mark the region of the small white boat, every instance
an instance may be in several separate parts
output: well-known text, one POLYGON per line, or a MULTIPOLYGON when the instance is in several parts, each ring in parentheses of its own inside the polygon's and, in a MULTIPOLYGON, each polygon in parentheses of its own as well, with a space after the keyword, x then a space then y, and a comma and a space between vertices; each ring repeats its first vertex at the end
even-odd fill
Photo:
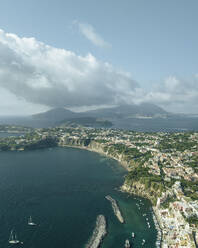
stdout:
POLYGON ((143 239, 142 242, 142 247, 145 243, 145 239, 143 239))
POLYGON ((32 221, 32 217, 30 216, 28 220, 28 225, 35 226, 37 224, 32 221))
POLYGON ((133 231, 131 235, 132 237, 133 239, 135 237, 135 233, 133 231))
POLYGON ((13 232, 15 231, 11 230, 10 237, 9 236, 9 241, 7 241, 11 244, 19 244, 20 242, 17 237, 17 234, 13 232))
POLYGON ((128 239, 125 241, 125 248, 130 248, 130 243, 128 239))

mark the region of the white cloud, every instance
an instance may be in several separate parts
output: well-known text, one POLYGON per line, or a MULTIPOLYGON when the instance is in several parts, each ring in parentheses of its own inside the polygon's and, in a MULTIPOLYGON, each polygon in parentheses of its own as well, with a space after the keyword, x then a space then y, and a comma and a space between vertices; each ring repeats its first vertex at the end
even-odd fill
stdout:
POLYGON ((6 89, 13 94, 22 98, 26 101, 52 107, 58 107, 62 106, 69 107, 116 104, 130 99, 138 85, 129 74, 115 69, 112 65, 97 60, 93 55, 89 54, 83 57, 64 49, 58 49, 47 45, 32 38, 21 38, 16 35, 6 33, 0 29, 0 87, 6 89))
POLYGON ((17 108, 22 109, 24 113, 30 113, 38 111, 47 107, 72 107, 77 109, 84 106, 88 108, 92 107, 114 105, 122 103, 135 103, 150 102, 161 106, 170 111, 189 112, 196 113, 198 108, 198 77, 196 73, 193 78, 186 80, 171 76, 167 78, 162 82, 157 84, 147 92, 139 86, 137 82, 133 80, 129 73, 123 72, 118 70, 111 65, 100 61, 90 54, 86 56, 80 56, 71 51, 60 49, 50 46, 38 41, 34 38, 21 38, 14 34, 9 34, 0 29, 0 114, 3 113, 2 109, 8 109, 5 111, 16 113, 17 108))
POLYGON ((111 44, 107 43, 109 42, 104 41, 104 39, 95 31, 94 27, 89 24, 85 23, 81 23, 77 21, 74 21, 73 24, 78 26, 80 33, 84 36, 96 46, 101 47, 111 47, 111 44))
POLYGON ((172 76, 171 76, 167 78, 159 85, 159 84, 154 87, 148 92, 144 94, 144 101, 149 102, 151 102, 160 105, 166 109, 171 112, 192 113, 198 113, 198 78, 195 74, 193 77, 187 80, 176 78, 178 77, 172 76))

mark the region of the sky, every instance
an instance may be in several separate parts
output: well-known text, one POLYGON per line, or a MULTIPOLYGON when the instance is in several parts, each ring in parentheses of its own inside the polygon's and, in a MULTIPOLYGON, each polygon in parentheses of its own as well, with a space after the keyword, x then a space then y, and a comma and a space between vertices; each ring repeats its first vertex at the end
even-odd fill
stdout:
POLYGON ((154 103, 168 111, 182 113, 198 113, 198 51, 197 47, 198 41, 198 35, 197 31, 198 19, 197 11, 198 5, 198 0, 116 0, 71 0, 1 0, 0 29, 0 115, 27 115, 44 111, 50 108, 61 107, 76 109, 85 109, 124 104, 138 104, 144 102, 154 103))

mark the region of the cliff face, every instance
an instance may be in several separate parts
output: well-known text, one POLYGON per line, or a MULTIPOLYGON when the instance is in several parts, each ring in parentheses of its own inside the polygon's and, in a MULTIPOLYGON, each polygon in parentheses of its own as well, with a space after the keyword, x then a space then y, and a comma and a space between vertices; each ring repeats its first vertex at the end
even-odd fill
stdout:
POLYGON ((157 192, 151 187, 148 189, 145 188, 145 185, 137 181, 131 182, 130 183, 130 184, 125 180, 124 184, 122 185, 121 190, 131 194, 137 195, 148 199, 151 201, 154 206, 156 205, 157 197, 159 196, 160 192, 157 191, 157 192))
POLYGON ((116 160, 120 162, 125 169, 129 170, 130 168, 130 163, 126 161, 125 155, 116 153, 112 153, 109 151, 109 147, 104 143, 99 142, 89 139, 75 139, 67 138, 67 137, 63 139, 59 142, 60 147, 61 146, 65 146, 76 147, 85 149, 99 153, 109 157, 116 160))

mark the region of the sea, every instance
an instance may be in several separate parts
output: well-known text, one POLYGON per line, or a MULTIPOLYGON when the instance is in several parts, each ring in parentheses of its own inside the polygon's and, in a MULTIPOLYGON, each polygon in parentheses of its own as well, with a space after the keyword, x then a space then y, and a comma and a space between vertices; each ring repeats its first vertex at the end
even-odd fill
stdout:
POLYGON ((0 248, 20 247, 27 248, 84 248, 91 237, 94 229, 97 216, 101 214, 105 216, 107 221, 107 234, 104 239, 101 246, 103 248, 115 248, 124 247, 125 240, 129 238, 132 247, 142 248, 142 239, 146 241, 144 247, 151 248, 155 247, 156 237, 157 233, 152 219, 151 204, 148 200, 135 196, 120 192, 119 189, 123 182, 127 171, 116 161, 100 155, 96 153, 85 150, 70 148, 62 148, 58 147, 31 151, 19 152, 16 151, 0 152, 0 248), (105 195, 109 195, 117 201, 125 221, 122 225, 113 213, 111 203, 105 199, 105 195), (14 230, 18 238, 23 244, 15 245, 11 245, 8 241, 11 230, 14 230), (28 226, 28 219, 31 215, 33 220, 38 225, 32 226, 28 226), (135 234, 135 238, 130 237, 133 231, 135 234), (151 225, 149 229, 146 218, 151 225))

